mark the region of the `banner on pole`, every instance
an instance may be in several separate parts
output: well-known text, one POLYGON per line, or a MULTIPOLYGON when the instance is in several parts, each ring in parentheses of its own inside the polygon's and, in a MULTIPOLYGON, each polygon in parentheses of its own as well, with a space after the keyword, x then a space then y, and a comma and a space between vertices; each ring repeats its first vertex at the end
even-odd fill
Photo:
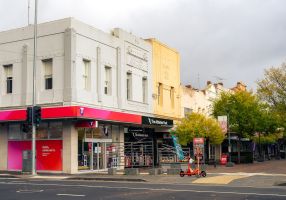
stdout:
POLYGON ((227 129, 228 125, 227 122, 227 116, 218 116, 218 121, 223 132, 224 133, 226 134, 227 133, 227 129))
POLYGON ((176 149, 176 153, 179 159, 179 160, 183 160, 184 158, 184 154, 180 144, 178 143, 178 139, 175 135, 171 135, 174 145, 175 149, 176 149))
POLYGON ((204 154, 204 138, 194 138, 193 141, 193 147, 194 155, 198 157, 202 157, 204 154))

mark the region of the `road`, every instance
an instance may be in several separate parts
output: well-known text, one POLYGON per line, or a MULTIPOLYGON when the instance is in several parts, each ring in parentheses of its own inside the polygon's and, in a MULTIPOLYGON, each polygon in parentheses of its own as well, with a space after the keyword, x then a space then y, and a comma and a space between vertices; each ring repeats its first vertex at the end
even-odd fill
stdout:
POLYGON ((109 199, 128 200, 139 200, 143 199, 146 200, 150 199, 155 200, 171 200, 178 199, 182 200, 187 199, 233 199, 231 200, 242 199, 247 200, 254 199, 286 199, 286 186, 261 188, 249 187, 215 186, 211 186, 190 184, 186 185, 182 184, 161 184, 143 183, 127 182, 87 181, 55 180, 42 180, 20 179, 10 179, 0 178, 0 199, 3 200, 60 200, 105 200, 109 199))

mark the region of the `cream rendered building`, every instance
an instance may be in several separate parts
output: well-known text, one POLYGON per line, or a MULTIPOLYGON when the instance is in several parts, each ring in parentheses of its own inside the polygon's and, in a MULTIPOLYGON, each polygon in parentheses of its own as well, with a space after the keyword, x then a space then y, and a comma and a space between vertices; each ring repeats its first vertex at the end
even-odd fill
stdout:
POLYGON ((152 56, 153 58, 153 68, 152 72, 153 86, 152 96, 153 98, 153 107, 154 115, 163 118, 173 119, 175 122, 180 119, 181 115, 181 108, 180 85, 180 57, 178 51, 169 47, 166 45, 155 39, 147 39, 151 44, 153 52, 152 56))
MULTIPOLYGON (((212 112, 212 108, 213 100, 219 97, 220 93, 223 92, 230 92, 245 91, 246 89, 246 85, 241 82, 237 82, 236 86, 230 89, 227 88, 223 86, 223 83, 212 83, 209 81, 207 81, 207 84, 205 88, 206 89, 200 90, 194 88, 190 85, 185 86, 181 86, 182 101, 181 114, 181 118, 185 117, 188 113, 196 112, 197 113, 201 113, 207 116, 210 116, 212 112)), ((210 145, 210 143, 207 149, 207 154, 209 159, 219 159, 221 155, 221 145, 210 145)))

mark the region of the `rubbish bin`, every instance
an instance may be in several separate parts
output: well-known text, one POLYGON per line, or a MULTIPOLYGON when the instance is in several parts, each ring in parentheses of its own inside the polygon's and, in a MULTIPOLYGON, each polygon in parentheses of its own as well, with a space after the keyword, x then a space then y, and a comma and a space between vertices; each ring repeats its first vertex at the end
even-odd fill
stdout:
POLYGON ((220 164, 222 165, 226 165, 227 161, 227 156, 228 158, 227 154, 222 154, 220 160, 220 164))
POLYGON ((30 150, 23 150, 22 153, 22 172, 32 172, 32 151, 30 150))

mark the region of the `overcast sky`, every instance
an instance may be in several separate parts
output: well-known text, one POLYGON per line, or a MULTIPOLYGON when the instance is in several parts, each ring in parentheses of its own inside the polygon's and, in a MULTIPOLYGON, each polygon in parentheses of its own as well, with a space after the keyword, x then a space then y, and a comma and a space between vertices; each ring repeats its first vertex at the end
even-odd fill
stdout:
MULTIPOLYGON (((242 81, 247 84, 249 88, 255 88, 257 79, 263 78, 264 69, 273 66, 277 66, 286 61, 286 0, 141 0, 39 0, 38 19, 39 23, 67 17, 73 17, 107 32, 116 27, 122 28, 142 38, 156 38, 166 44, 178 50, 181 56, 181 84, 189 84, 202 89, 208 80, 213 82, 222 81, 227 88, 235 85, 237 81, 242 81)), ((0 0, 0 31, 26 26, 28 22, 28 0, 0 0)), ((33 19, 33 12, 31 8, 31 23, 33 19)), ((30 0, 33 8, 35 0, 30 0)))

